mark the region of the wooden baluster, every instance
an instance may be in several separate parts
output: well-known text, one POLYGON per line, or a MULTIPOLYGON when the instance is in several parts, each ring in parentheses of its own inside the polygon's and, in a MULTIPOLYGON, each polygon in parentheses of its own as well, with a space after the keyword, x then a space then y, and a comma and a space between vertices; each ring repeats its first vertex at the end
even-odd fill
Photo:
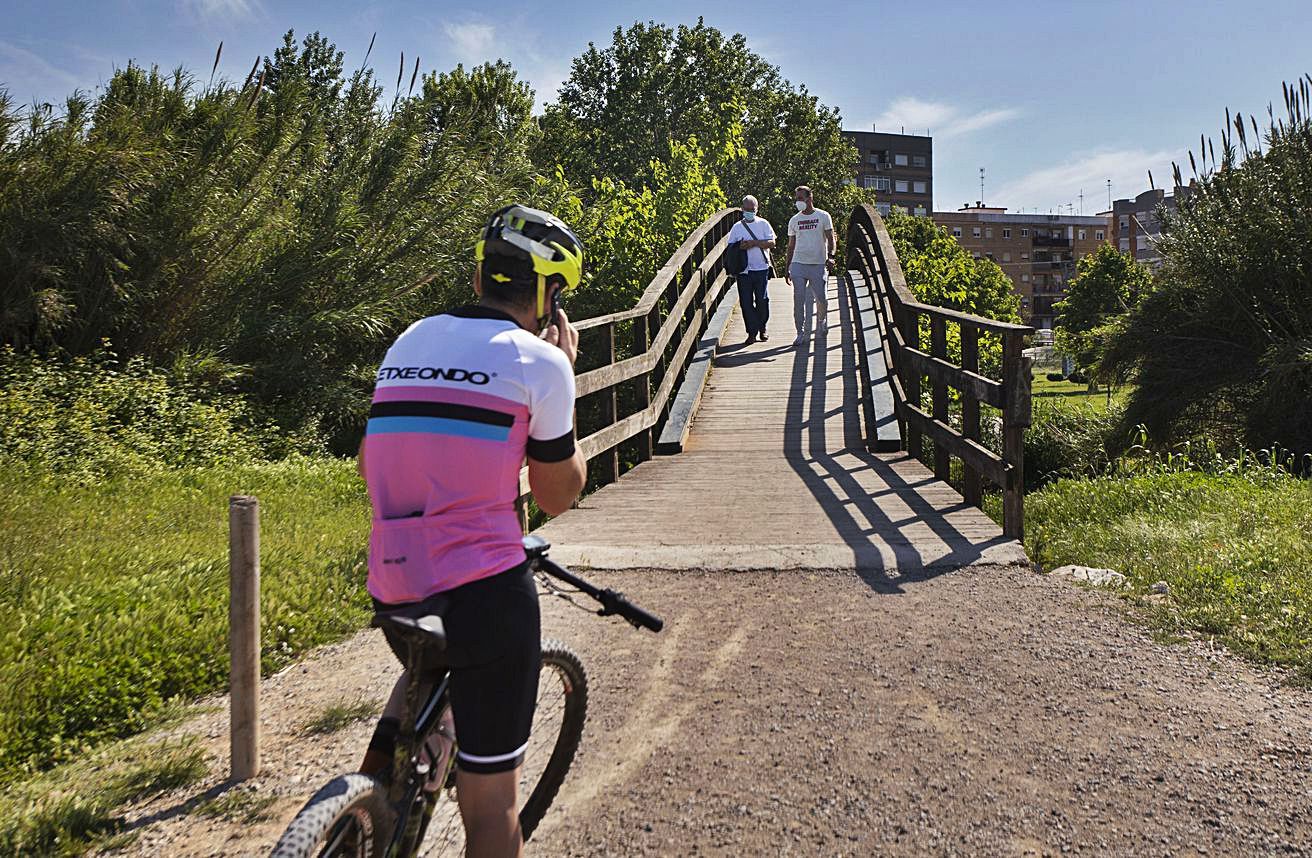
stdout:
MULTIPOLYGON (((635 356, 646 355, 651 343, 650 314, 634 319, 635 356)), ((650 407, 652 399, 652 379, 653 369, 644 373, 638 381, 639 408, 644 411, 650 407)), ((652 455, 652 433, 650 429, 643 429, 636 437, 638 448, 638 458, 640 462, 650 459, 652 455)))
MULTIPOLYGON (((918 409, 922 407, 921 398, 921 381, 920 374, 912 368, 909 360, 903 359, 900 367, 907 404, 918 409)), ((920 346, 919 318, 917 312, 904 304, 901 309, 901 323, 903 336, 907 348, 918 350, 920 346)), ((906 433, 907 451, 915 460, 922 456, 922 436, 920 430, 912 427, 908 424, 906 433)))
MULTIPOLYGON (((978 351, 979 329, 964 322, 961 326, 961 342, 962 368, 967 371, 978 373, 978 351)), ((980 414, 979 401, 967 392, 962 392, 962 416, 963 434, 965 438, 976 441, 980 440, 980 414)), ((979 472, 963 461, 964 468, 963 487, 963 497, 967 504, 979 507, 982 501, 981 478, 979 472)))
POLYGON ((1004 515, 1003 528, 1005 536, 1024 540, 1024 431, 1031 421, 1030 360, 1022 355, 1023 337, 1019 332, 1009 331, 1003 334, 1003 381, 1005 388, 1005 406, 1003 412, 1004 449, 1003 457, 1007 470, 1004 489, 1004 515))
MULTIPOLYGON (((603 394, 603 413, 605 428, 614 425, 618 420, 618 384, 611 384, 608 394, 603 394)), ((619 447, 615 446, 610 448, 605 455, 609 461, 608 467, 603 470, 603 482, 613 482, 619 478, 620 472, 620 464, 619 447)), ((606 325, 607 332, 609 356, 609 365, 614 365, 616 361, 616 322, 611 322, 606 325)))
MULTIPOLYGON (((947 384, 931 379, 933 417, 935 422, 945 426, 949 425, 949 400, 947 384)), ((946 361, 947 356, 946 339, 946 321, 938 316, 931 316, 931 355, 946 361)), ((936 477, 946 482, 950 480, 950 453, 944 444, 936 442, 934 446, 934 468, 936 477)))

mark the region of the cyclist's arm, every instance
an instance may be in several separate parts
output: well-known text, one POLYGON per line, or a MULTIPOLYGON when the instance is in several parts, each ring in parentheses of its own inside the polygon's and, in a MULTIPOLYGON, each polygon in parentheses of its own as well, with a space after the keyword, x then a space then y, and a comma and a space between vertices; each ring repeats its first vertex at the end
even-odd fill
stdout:
POLYGON ((558 515, 569 509, 577 499, 586 482, 586 464, 581 451, 576 448, 567 460, 552 462, 543 462, 529 457, 528 462, 530 487, 535 500, 542 511, 551 516, 558 515))
POLYGON ((575 444, 574 429, 575 386, 573 362, 577 349, 577 334, 562 311, 558 321, 563 324, 563 331, 555 324, 548 330, 545 340, 551 347, 541 360, 534 361, 531 367, 532 379, 527 379, 531 393, 529 438, 527 448, 530 490, 540 509, 551 516, 562 514, 576 501, 586 482, 587 471, 585 458, 575 444))

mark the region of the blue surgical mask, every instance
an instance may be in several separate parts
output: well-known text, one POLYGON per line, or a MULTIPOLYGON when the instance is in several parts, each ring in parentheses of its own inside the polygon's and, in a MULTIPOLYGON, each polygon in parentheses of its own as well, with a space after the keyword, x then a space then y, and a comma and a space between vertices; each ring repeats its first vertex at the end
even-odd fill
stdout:
POLYGON ((752 211, 743 211, 743 219, 748 222, 754 221, 756 217, 756 212, 752 211))

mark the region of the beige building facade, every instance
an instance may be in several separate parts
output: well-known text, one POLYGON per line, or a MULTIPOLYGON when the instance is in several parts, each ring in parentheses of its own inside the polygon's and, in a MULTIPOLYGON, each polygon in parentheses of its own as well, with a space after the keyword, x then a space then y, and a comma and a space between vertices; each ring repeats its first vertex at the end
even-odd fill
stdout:
POLYGON ((1075 275, 1076 261, 1112 240, 1112 220, 1106 216, 1009 214, 1005 208, 976 205, 951 212, 934 212, 933 219, 976 258, 987 258, 997 263, 1010 279, 1021 300, 1022 318, 1037 329, 1051 329, 1056 314, 1052 307, 1066 295, 1066 286, 1075 275))

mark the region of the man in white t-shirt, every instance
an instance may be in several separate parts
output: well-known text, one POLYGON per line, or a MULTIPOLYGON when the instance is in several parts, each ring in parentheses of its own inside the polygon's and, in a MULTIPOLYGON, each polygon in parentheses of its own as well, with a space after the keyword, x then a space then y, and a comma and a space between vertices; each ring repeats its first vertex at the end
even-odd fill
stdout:
POLYGON ((733 225, 728 239, 729 243, 741 242, 746 254, 746 268, 741 272, 736 272, 741 308, 748 335, 747 344, 755 342, 759 336, 760 341, 769 340, 766 329, 769 316, 768 284, 770 268, 769 253, 776 245, 776 235, 770 224, 758 215, 758 200, 749 194, 742 201, 742 220, 733 225))
POLYGON ((816 313, 816 331, 824 331, 827 325, 826 283, 828 271, 833 270, 836 245, 832 220, 828 212, 814 207, 812 190, 805 185, 795 188, 795 205, 798 211, 788 222, 789 240, 785 278, 794 288, 794 317, 797 336, 793 345, 801 345, 805 340, 813 305, 816 313))

